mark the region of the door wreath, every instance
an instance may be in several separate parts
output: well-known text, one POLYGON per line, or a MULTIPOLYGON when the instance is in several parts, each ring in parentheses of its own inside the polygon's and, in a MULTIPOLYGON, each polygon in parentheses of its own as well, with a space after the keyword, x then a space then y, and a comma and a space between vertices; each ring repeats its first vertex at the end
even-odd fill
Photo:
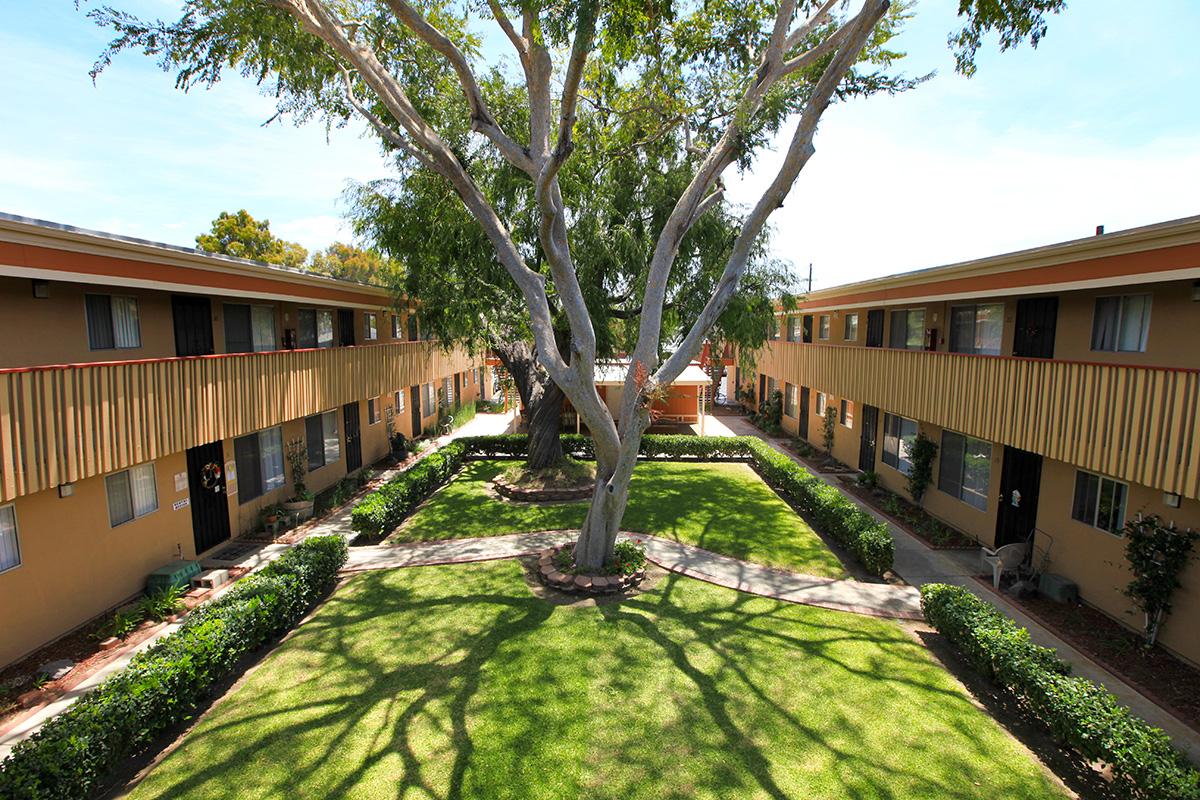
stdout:
POLYGON ((209 462, 202 467, 200 473, 200 481, 203 488, 218 493, 221 491, 220 482, 222 474, 221 466, 217 463, 213 462, 209 462))

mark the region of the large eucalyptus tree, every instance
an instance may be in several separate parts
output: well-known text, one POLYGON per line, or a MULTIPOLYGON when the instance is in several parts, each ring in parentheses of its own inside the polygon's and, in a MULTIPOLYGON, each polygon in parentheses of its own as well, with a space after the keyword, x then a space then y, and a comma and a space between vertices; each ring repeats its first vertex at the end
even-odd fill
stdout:
MULTIPOLYGON (((831 103, 850 94, 906 87, 905 81, 884 74, 896 54, 885 47, 905 15, 903 5, 877 0, 468 0, 186 0, 179 21, 148 23, 106 7, 93 13, 118 35, 96 66, 98 71, 120 49, 138 46, 177 72, 177 85, 212 84, 228 65, 273 87, 282 112, 340 122, 353 112, 367 121, 379 137, 420 167, 447 182, 521 294, 540 365, 569 398, 596 440, 597 477, 591 505, 574 552, 580 565, 601 566, 612 554, 652 396, 680 375, 730 301, 770 215, 780 207, 812 154, 816 126, 831 103), (670 136, 683 144, 689 178, 664 215, 653 220, 657 235, 638 293, 640 306, 620 410, 614 419, 594 387, 598 340, 572 244, 576 205, 587 202, 587 192, 568 196, 561 178, 577 147, 581 104, 600 98, 605 87, 617 105, 610 111, 658 120, 645 140, 626 143, 633 159, 647 142, 670 136), (748 167, 776 132, 784 131, 785 146, 763 192, 742 216, 719 278, 705 293, 699 311, 668 354, 661 349, 667 290, 681 244, 693 227, 724 200, 721 178, 732 166, 748 167), (537 263, 514 237, 504 207, 472 176, 472 157, 482 148, 499 155, 518 178, 530 183, 537 216, 537 263), (498 113, 493 93, 511 91, 502 66, 489 69, 471 22, 487 21, 515 56, 523 113, 498 113), (552 295, 570 336, 561 348, 556 340, 552 295), (462 115, 451 119, 444 100, 461 97, 462 115)), ((997 30, 1004 48, 1043 34, 1045 12, 1058 10, 1064 0, 959 0, 967 24, 955 38, 961 71, 969 71, 982 35, 997 30)))

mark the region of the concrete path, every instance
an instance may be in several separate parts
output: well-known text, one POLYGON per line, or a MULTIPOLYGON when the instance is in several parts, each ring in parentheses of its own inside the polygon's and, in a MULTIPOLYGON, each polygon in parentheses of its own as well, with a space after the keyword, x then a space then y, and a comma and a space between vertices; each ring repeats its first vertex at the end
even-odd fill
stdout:
MULTIPOLYGON (((1165 731, 1179 748, 1195 763, 1200 764, 1200 733, 1116 675, 1109 671, 1032 618, 1012 601, 979 582, 975 577, 981 573, 978 550, 935 550, 846 491, 849 499, 888 525, 896 545, 894 571, 913 587, 934 581, 962 586, 994 606, 1028 630, 1034 642, 1055 649, 1061 658, 1071 664, 1074 673, 1103 685, 1136 715, 1165 731)), ((721 416, 719 423, 733 435, 756 436, 798 463, 804 463, 784 446, 785 439, 767 436, 744 417, 721 416)), ((817 477, 840 489, 836 478, 813 472, 817 477)))
MULTIPOLYGON (((135 654, 146 649, 163 637, 178 629, 179 624, 169 624, 139 644, 117 653, 112 660, 105 663, 86 679, 54 702, 35 708, 0 730, 0 762, 7 757, 15 744, 31 735, 50 719, 67 709, 77 698, 89 693, 107 677, 125 667, 135 654)), ((462 437, 506 433, 512 424, 516 412, 511 411, 507 414, 480 414, 456 431, 433 440, 422 453, 422 458, 455 439, 462 437)), ((241 567, 254 571, 277 559, 293 545, 286 544, 265 544, 236 559, 225 561, 210 558, 201 560, 205 568, 216 567, 220 568, 241 567)), ((349 502, 342 508, 305 531, 303 537, 333 534, 351 536, 350 516, 355 502, 349 502)), ((386 480, 417 463, 418 459, 401 468, 385 471, 376 480, 386 480)), ((208 598, 213 599, 235 584, 230 583, 208 598)))
MULTIPOLYGON (((647 558, 667 570, 728 588, 794 603, 874 616, 920 620, 919 592, 913 587, 866 583, 817 577, 757 565, 663 538, 641 534, 630 534, 625 538, 638 538, 646 548, 647 558)), ((351 572, 427 565, 486 561, 534 554, 543 549, 569 541, 577 534, 573 531, 547 531, 403 545, 352 548, 346 570, 351 572)))

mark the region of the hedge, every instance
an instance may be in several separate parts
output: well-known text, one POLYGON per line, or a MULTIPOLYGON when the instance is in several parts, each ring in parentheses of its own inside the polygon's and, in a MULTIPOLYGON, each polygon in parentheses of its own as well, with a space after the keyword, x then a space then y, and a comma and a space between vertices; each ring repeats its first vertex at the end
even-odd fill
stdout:
POLYGON ((346 541, 340 535, 307 539, 255 574, 246 577, 219 598, 190 612, 181 628, 134 657, 125 668, 111 676, 15 748, 0 770, 0 798, 80 800, 91 795, 105 776, 128 759, 144 751, 161 734, 188 717, 218 682, 230 675, 242 657, 296 624, 307 610, 332 588, 347 557, 346 541))
MULTIPOLYGON (((880 576, 893 566, 894 542, 885 524, 857 506, 837 489, 824 483, 798 464, 755 437, 724 437, 650 434, 643 437, 639 452, 645 458, 745 459, 753 463, 766 482, 791 499, 825 531, 855 556, 869 573, 880 576)), ((351 514, 354 530, 375 540, 391 532, 408 513, 459 469, 465 456, 520 457, 526 453, 527 435, 510 434, 460 438, 433 454, 363 499, 351 514)), ((563 452, 576 458, 595 458, 592 438, 576 434, 562 435, 563 452)))
POLYGON ((1013 695, 1028 716, 1043 725, 1059 742, 1079 752, 1085 760, 1107 763, 1112 771, 1112 785, 1118 797, 1137 800, 1200 800, 1200 775, 1172 745, 1167 734, 1136 717, 1100 684, 1070 674, 1070 667, 1050 649, 1033 644, 1027 631, 963 587, 928 583, 921 588, 921 601, 926 620, 949 640, 975 669, 1013 695))

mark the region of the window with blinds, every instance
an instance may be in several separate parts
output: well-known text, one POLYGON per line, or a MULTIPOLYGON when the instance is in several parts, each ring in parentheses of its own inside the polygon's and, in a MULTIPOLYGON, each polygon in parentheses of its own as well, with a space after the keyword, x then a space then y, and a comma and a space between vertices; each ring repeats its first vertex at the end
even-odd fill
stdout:
MULTIPOLYGON (((224 304, 225 341, 227 353, 267 352, 277 350, 276 335, 275 309, 271 306, 253 306, 242 304, 224 304)), ((332 345, 332 322, 330 318, 330 346, 332 345)), ((302 341, 304 337, 302 328, 297 338, 302 341)))
POLYGON ((831 320, 830 315, 820 315, 818 318, 818 339, 823 340, 827 340, 830 338, 831 320))
POLYGON ((797 393, 797 386, 785 382, 784 399, 784 407, 783 412, 787 417, 795 418, 798 416, 797 393))
POLYGON ((884 428, 882 461, 905 475, 910 474, 912 466, 911 457, 911 452, 918 433, 918 426, 916 421, 890 414, 884 414, 884 428))
POLYGON ((21 564, 21 558, 16 523, 15 510, 12 505, 0 507, 0 573, 15 568, 21 564))
POLYGON ((337 415, 336 411, 330 411, 305 418, 306 444, 309 471, 314 470, 339 460, 340 456, 337 415))
POLYGON ((116 527, 157 510, 158 504, 154 468, 153 463, 149 463, 110 475, 105 478, 111 527, 116 527))
POLYGON ((854 402, 843 398, 840 402, 839 419, 840 424, 848 428, 853 428, 854 420, 854 402))
POLYGON ((237 466, 239 503, 245 503, 284 485, 284 454, 281 428, 275 427, 239 438, 234 440, 235 458, 237 466))
POLYGON ((369 341, 378 339, 378 322, 376 313, 368 312, 364 314, 364 340, 369 341))
POLYGON ((130 296, 87 294, 85 300, 89 346, 90 350, 123 349, 141 348, 140 325, 137 299, 130 296))
POLYGON ((858 313, 850 313, 845 316, 844 321, 844 334, 843 339, 846 341, 856 341, 858 337, 858 313))
POLYGON ((422 384, 422 416, 428 416, 436 410, 436 400, 433 382, 422 384))
POLYGON ((940 490, 982 511, 987 511, 991 465, 991 445, 987 442, 950 431, 944 431, 942 437, 938 486, 940 490))
POLYGON ((376 424, 380 422, 382 418, 381 399, 378 397, 368 398, 368 424, 376 424))
POLYGON ((949 348, 951 352, 972 354, 999 355, 1001 351, 1003 325, 1004 307, 1003 303, 952 306, 950 320, 950 341, 949 348))
POLYGON ((1116 535, 1122 535, 1125 522, 1128 488, 1127 484, 1084 471, 1077 471, 1072 517, 1076 520, 1116 535))
POLYGON ((333 347, 334 341, 334 332, 333 311, 326 309, 298 309, 298 346, 302 348, 333 347))
POLYGON ((394 394, 394 406, 397 413, 403 413, 405 410, 405 390, 397 390, 394 394))
POLYGON ((925 309, 909 309, 907 310, 898 310, 891 312, 889 346, 893 348, 908 349, 923 349, 925 344, 925 309))

